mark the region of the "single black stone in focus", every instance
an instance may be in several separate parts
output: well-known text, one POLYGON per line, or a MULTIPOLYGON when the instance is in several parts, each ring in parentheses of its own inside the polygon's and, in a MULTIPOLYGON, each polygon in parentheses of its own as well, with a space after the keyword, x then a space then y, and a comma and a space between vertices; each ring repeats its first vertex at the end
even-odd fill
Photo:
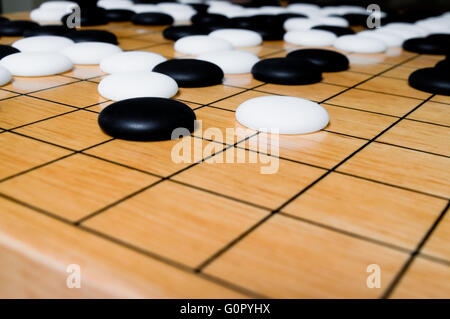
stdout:
POLYGON ((15 53, 19 53, 21 51, 11 46, 7 45, 0 45, 0 59, 4 58, 4 57, 15 53))
POLYGON ((201 24, 199 25, 208 24, 225 23, 228 19, 226 16, 218 14, 208 14, 210 13, 204 14, 200 14, 198 13, 193 16, 192 15, 191 22, 194 24, 201 24))
POLYGON ((39 36, 52 35, 59 36, 63 36, 72 30, 67 27, 62 25, 43 25, 45 26, 41 26, 34 28, 25 30, 24 33, 24 37, 39 36))
POLYGON ((351 35, 356 33, 351 29, 352 28, 335 26, 326 25, 318 25, 311 28, 314 29, 328 31, 334 33, 336 36, 351 35))
POLYGON ((306 61, 313 64, 320 69, 321 72, 335 72, 344 71, 349 68, 349 61, 347 57, 341 53, 329 50, 319 49, 302 49, 290 52, 287 56, 288 59, 292 59, 300 61, 306 61))
POLYGON ((169 25, 173 24, 174 20, 172 16, 169 15, 164 13, 154 12, 145 12, 143 13, 135 14, 132 18, 131 20, 133 24, 138 25, 147 25, 154 26, 169 25))
POLYGON ((425 68, 414 71, 409 77, 408 81, 410 85, 414 88, 425 92, 450 96, 450 74, 448 71, 437 68, 425 68))
POLYGON ((430 36, 432 37, 414 38, 406 40, 403 44, 403 49, 413 52, 423 54, 433 54, 437 55, 449 53, 450 51, 450 41, 448 42, 443 39, 439 36, 434 37, 430 36))
POLYGON ((192 109, 183 103, 173 99, 144 97, 128 99, 116 102, 108 106, 101 111, 98 120, 99 125, 105 133, 113 137, 120 139, 136 141, 153 141, 170 140, 172 136, 172 132, 178 128, 185 128, 190 132, 194 132, 194 125, 196 117, 192 109))
POLYGON ((118 44, 117 37, 112 33, 108 31, 104 30, 74 30, 65 34, 64 36, 71 39, 76 43, 81 42, 104 42, 114 44, 118 44))
POLYGON ((296 59, 278 58, 272 58, 259 61, 259 62, 254 65, 251 72, 254 78, 261 81, 269 83, 289 85, 293 85, 310 84, 320 82, 322 77, 319 69, 309 62, 294 60, 296 59))
POLYGON ((35 28, 39 27, 39 24, 30 21, 22 20, 12 20, 4 23, 0 23, 0 35, 5 36, 23 36, 25 31, 35 28))
POLYGON ((165 29, 164 28, 163 34, 164 38, 175 41, 181 38, 186 36, 197 35, 207 35, 209 32, 203 28, 199 26, 191 25, 186 26, 182 25, 184 26, 171 26, 165 29))
POLYGON ((162 73, 169 76, 175 80, 179 87, 203 87, 221 84, 224 76, 224 74, 220 67, 212 63, 205 61, 193 59, 173 59, 161 63, 154 68, 152 71, 162 73))
POLYGON ((135 12, 130 10, 122 9, 108 9, 110 10, 106 10, 105 15, 107 19, 111 22, 119 22, 130 21, 131 19, 135 14, 135 12))

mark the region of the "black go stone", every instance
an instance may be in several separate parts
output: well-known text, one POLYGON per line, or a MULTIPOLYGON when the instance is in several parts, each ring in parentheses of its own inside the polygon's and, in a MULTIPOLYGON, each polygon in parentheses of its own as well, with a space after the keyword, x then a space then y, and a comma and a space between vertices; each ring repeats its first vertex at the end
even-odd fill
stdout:
POLYGON ((406 40, 403 44, 403 49, 413 52, 423 54, 431 54, 438 55, 445 54, 450 52, 450 38, 443 35, 437 35, 431 36, 418 38, 414 38, 406 40))
POLYGON ((294 59, 280 58, 272 58, 259 61, 259 62, 254 65, 251 71, 254 78, 260 81, 270 83, 288 85, 295 85, 310 84, 320 82, 322 77, 319 69, 312 64, 304 61, 298 61, 294 59))
POLYGON ((24 31, 24 37, 39 36, 52 35, 59 36, 63 36, 72 30, 67 27, 62 25, 46 25, 30 29, 24 31))
POLYGON ((199 26, 191 25, 186 26, 182 25, 184 26, 170 26, 163 30, 163 37, 167 39, 176 41, 177 40, 181 38, 186 36, 199 35, 206 35, 209 33, 206 29, 199 26))
POLYGON ((341 53, 329 50, 319 49, 301 49, 294 51, 290 52, 287 56, 288 59, 292 59, 300 61, 305 61, 313 64, 323 72, 335 72, 344 71, 349 68, 349 61, 347 57, 341 53))
POLYGON ((410 85, 414 88, 425 92, 450 96, 450 74, 447 70, 443 70, 439 68, 425 68, 414 71, 409 77, 408 81, 410 85))
POLYGON ((190 132, 194 132, 194 127, 196 116, 190 107, 183 103, 176 100, 161 98, 144 97, 128 99, 113 103, 101 111, 98 120, 99 125, 104 132, 113 137, 120 139, 136 141, 155 141, 170 140, 175 129, 183 128, 190 132))
POLYGON ((26 31, 29 30, 39 27, 39 24, 38 24, 34 22, 23 20, 13 20, 2 23, 0 23, 0 35, 5 36, 23 36, 26 31))
POLYGON ((224 76, 224 74, 220 67, 212 63, 205 61, 193 59, 172 59, 158 64, 153 70, 154 72, 158 72, 166 75, 174 79, 177 83, 179 87, 203 87, 221 84, 224 76))
POLYGON ((356 33, 350 28, 346 27, 333 26, 327 25, 318 25, 311 28, 314 29, 328 31, 333 33, 337 36, 339 37, 345 35, 351 35, 356 33))
POLYGON ((76 43, 81 42, 104 42, 114 44, 118 44, 117 37, 112 33, 108 31, 104 30, 74 30, 65 34, 64 36, 71 39, 76 43))
POLYGON ((161 26, 164 25, 171 25, 175 22, 174 21, 173 17, 169 15, 164 13, 154 12, 145 12, 143 13, 135 14, 132 18, 131 20, 133 24, 138 25, 161 26))
POLYGON ((130 21, 131 19, 135 14, 135 12, 130 10, 122 9, 108 9, 110 10, 106 10, 105 15, 109 22, 121 22, 130 21))
POLYGON ((221 24, 226 23, 228 19, 226 16, 218 14, 213 14, 205 13, 207 14, 202 14, 196 13, 198 14, 193 15, 191 19, 191 22, 195 25, 200 25, 217 24, 221 24))

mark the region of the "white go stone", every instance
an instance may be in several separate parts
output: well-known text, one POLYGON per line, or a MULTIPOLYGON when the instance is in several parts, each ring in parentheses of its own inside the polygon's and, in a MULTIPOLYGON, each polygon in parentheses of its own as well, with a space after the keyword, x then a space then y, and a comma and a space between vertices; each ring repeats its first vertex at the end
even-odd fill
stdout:
POLYGON ((315 26, 320 24, 315 20, 307 18, 297 17, 299 18, 290 18, 285 21, 283 26, 286 31, 304 30, 308 30, 315 26))
POLYGON ((277 131, 281 134, 304 134, 318 131, 326 127, 329 121, 329 116, 327 111, 317 103, 302 98, 283 96, 264 96, 247 100, 238 107, 235 114, 237 121, 243 125, 249 128, 265 132, 277 131))
POLYGON ((0 66, 0 86, 2 86, 10 82, 12 78, 11 72, 9 70, 2 66, 0 66))
POLYGON ((73 65, 70 59, 63 54, 51 52, 21 52, 6 56, 0 61, 0 65, 9 70, 12 75, 17 76, 46 76, 58 74, 71 70, 73 65))
POLYGON ((254 31, 243 29, 220 29, 210 33, 209 36, 225 40, 231 43, 235 47, 246 47, 257 46, 261 44, 263 40, 260 34, 254 31))
POLYGON ((338 38, 334 43, 334 47, 340 50, 349 52, 364 53, 380 53, 386 51, 388 47, 384 41, 377 39, 360 35, 346 35, 338 38))
POLYGON ((197 56, 197 59, 207 61, 215 64, 219 66, 225 74, 239 74, 250 73, 252 68, 259 60, 258 56, 252 53, 243 51, 233 50, 223 51, 207 53, 197 56))
POLYGON ((198 55, 203 53, 216 51, 231 50, 233 47, 229 41, 217 38, 204 35, 195 35, 193 36, 188 36, 177 40, 174 45, 174 49, 179 52, 191 55, 198 55))
POLYGON ((71 60, 73 64, 92 65, 98 64, 107 57, 117 53, 122 52, 121 48, 115 45, 109 43, 99 42, 83 42, 79 43, 76 43, 60 51, 61 53, 65 55, 71 60))
POLYGON ((163 74, 149 71, 141 71, 137 72, 116 73, 108 76, 101 80, 98 86, 98 90, 99 94, 108 99, 115 101, 139 97, 156 97, 169 98, 175 95, 178 91, 178 85, 172 78, 163 74))
POLYGON ((320 30, 305 30, 303 31, 300 30, 296 31, 291 31, 287 32, 284 36, 284 41, 293 44, 297 45, 310 46, 329 46, 333 44, 337 37, 334 33, 328 31, 320 30))
POLYGON ((22 52, 57 52, 75 43, 70 39, 65 37, 59 36, 45 35, 47 36, 36 36, 24 38, 16 41, 11 45, 16 48, 22 52))
POLYGON ((64 16, 65 15, 71 12, 71 10, 67 10, 63 8, 61 9, 48 9, 39 8, 32 10, 30 13, 30 18, 31 20, 40 24, 61 24, 61 20, 64 16))
POLYGON ((40 8, 45 9, 63 9, 70 10, 76 8, 74 7, 78 7, 78 5, 76 2, 70 1, 46 1, 40 5, 40 8))
POLYGON ((378 39, 384 42, 385 42, 388 47, 401 47, 404 41, 403 37, 397 35, 388 31, 384 31, 380 30, 381 31, 362 31, 357 33, 357 35, 378 39))
POLYGON ((147 70, 150 71, 157 65, 167 60, 165 57, 156 53, 140 51, 129 51, 117 53, 107 57, 101 61, 100 66, 101 70, 106 73, 112 74, 122 72, 130 72, 147 70))

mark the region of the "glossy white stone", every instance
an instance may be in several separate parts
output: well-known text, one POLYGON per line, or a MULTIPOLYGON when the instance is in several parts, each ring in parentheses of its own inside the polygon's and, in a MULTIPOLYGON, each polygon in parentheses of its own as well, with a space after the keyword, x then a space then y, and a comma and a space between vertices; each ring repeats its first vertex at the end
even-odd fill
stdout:
POLYGON ((328 31, 320 30, 300 30, 296 31, 290 31, 284 34, 284 41, 293 44, 297 45, 310 46, 329 46, 333 44, 337 37, 334 33, 328 31))
POLYGON ((236 120, 243 125, 249 128, 265 132, 277 131, 281 134, 304 134, 318 131, 326 127, 329 121, 329 116, 327 111, 317 103, 302 98, 283 96, 264 96, 251 99, 246 101, 239 106, 236 111, 236 120))
POLYGON ((71 70, 73 65, 70 59, 63 54, 51 52, 21 52, 9 55, 0 60, 0 64, 11 72, 12 75, 17 76, 45 76, 59 74, 71 70))
POLYGON ((250 73, 252 68, 259 60, 258 56, 252 53, 244 51, 231 50, 224 51, 212 52, 199 55, 196 59, 208 61, 215 64, 219 66, 225 74, 239 74, 250 73))
POLYGON ((340 50, 349 52, 366 53, 378 53, 386 51, 388 47, 384 41, 377 39, 360 35, 346 35, 338 38, 334 43, 334 47, 340 50))
POLYGON ((45 36, 36 36, 24 38, 16 41, 11 45, 16 48, 22 52, 57 52, 75 43, 69 38, 58 36, 47 35, 45 36))
POLYGON ((243 29, 220 29, 210 33, 209 36, 225 40, 231 43, 235 47, 246 47, 257 46, 261 44, 263 40, 260 34, 254 31, 243 29))
POLYGON ((138 97, 158 97, 169 98, 175 95, 178 90, 178 84, 171 78, 163 74, 149 71, 136 72, 116 73, 108 76, 101 80, 98 86, 98 90, 99 94, 108 99, 116 101, 138 97))
POLYGON ((12 78, 11 72, 9 70, 2 66, 0 66, 0 86, 2 86, 10 82, 12 78))
POLYGON ((179 52, 191 55, 196 55, 208 52, 228 50, 231 50, 233 47, 229 41, 217 38, 204 35, 196 35, 184 37, 176 41, 174 45, 174 49, 179 52))
POLYGON ((109 43, 99 42, 82 42, 80 43, 76 43, 63 49, 60 52, 68 57, 74 64, 93 65, 98 64, 107 57, 117 53, 122 52, 121 48, 115 45, 109 43))
POLYGON ((150 71, 157 65, 167 60, 166 58, 159 54, 150 52, 138 51, 127 51, 114 54, 103 59, 100 64, 100 67, 103 72, 111 74, 121 72, 150 71))

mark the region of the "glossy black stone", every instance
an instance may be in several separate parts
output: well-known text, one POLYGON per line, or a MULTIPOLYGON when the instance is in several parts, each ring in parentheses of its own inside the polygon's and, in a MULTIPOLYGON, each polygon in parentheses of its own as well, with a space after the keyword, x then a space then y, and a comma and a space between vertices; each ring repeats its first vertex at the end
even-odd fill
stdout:
POLYGON ((193 16, 192 15, 191 22, 194 24, 198 25, 224 23, 229 19, 226 16, 218 14, 200 14, 198 13, 193 16))
POLYGON ((146 13, 142 13, 136 14, 134 15, 131 20, 133 24, 138 25, 147 25, 156 26, 165 25, 169 25, 173 24, 174 20, 172 16, 169 15, 164 13, 154 12, 144 12, 146 13))
POLYGON ((35 28, 39 27, 39 24, 30 21, 20 20, 12 20, 0 24, 0 35, 3 36, 23 36, 25 31, 35 28))
POLYGON ((162 73, 169 76, 175 80, 179 87, 203 87, 221 84, 224 74, 220 67, 212 63, 205 61, 193 59, 172 59, 159 64, 152 71, 162 73))
POLYGON ((199 26, 191 25, 187 25, 189 26, 171 26, 165 29, 162 34, 164 38, 175 41, 181 38, 186 36, 199 35, 207 35, 209 32, 205 29, 199 26))
POLYGON ((135 14, 135 12, 130 10, 122 9, 108 9, 110 10, 106 10, 105 15, 109 22, 119 22, 130 21, 131 19, 135 14))
POLYGON ((411 86, 416 89, 426 92, 430 93, 450 96, 450 73, 444 70, 437 68, 425 68, 414 71, 409 77, 408 81, 411 86))
POLYGON ((143 97, 123 100, 111 104, 101 111, 98 120, 99 125, 105 133, 113 137, 120 139, 136 141, 153 141, 170 140, 174 130, 178 128, 183 128, 193 133, 196 116, 192 109, 183 103, 176 100, 161 98, 157 98, 143 97))
POLYGON ((20 52, 21 51, 11 46, 7 45, 0 45, 0 59, 4 58, 4 57, 9 55, 12 54, 20 52))
POLYGON ((44 25, 46 26, 41 26, 34 28, 25 30, 24 33, 24 37, 39 36, 52 35, 59 36, 63 36, 72 30, 67 27, 62 25, 44 25))
POLYGON ((280 58, 273 58, 260 61, 254 65, 251 72, 254 78, 263 82, 288 85, 293 85, 310 84, 320 82, 321 78, 322 78, 321 73, 315 66, 308 62, 302 61, 298 61, 294 59, 280 58))
POLYGON ((336 36, 351 35, 356 33, 351 29, 351 28, 335 26, 325 25, 317 25, 319 26, 315 26, 311 29, 315 29, 327 31, 334 33, 336 36))
POLYGON ((306 61, 313 64, 320 69, 321 72, 335 72, 344 71, 349 68, 349 61, 347 57, 341 53, 329 50, 319 49, 302 49, 290 52, 287 56, 288 59, 292 59, 300 61, 306 61))
MULTIPOLYGON (((95 6, 87 6, 83 8, 82 7, 80 20, 81 26, 91 26, 104 25, 108 23, 109 21, 106 16, 106 10, 102 8, 99 8, 95 6)), ((72 13, 70 13, 62 17, 61 21, 64 25, 66 24, 69 17, 71 17, 72 13)))
POLYGON ((414 38, 406 40, 403 44, 403 49, 413 52, 423 54, 431 54, 438 55, 445 54, 450 52, 450 40, 446 42, 443 36, 434 36, 436 37, 430 36, 432 37, 414 38))
POLYGON ((82 42, 104 42, 114 44, 118 44, 117 37, 112 33, 108 31, 104 30, 76 30, 66 33, 64 36, 72 39, 75 43, 82 42))

